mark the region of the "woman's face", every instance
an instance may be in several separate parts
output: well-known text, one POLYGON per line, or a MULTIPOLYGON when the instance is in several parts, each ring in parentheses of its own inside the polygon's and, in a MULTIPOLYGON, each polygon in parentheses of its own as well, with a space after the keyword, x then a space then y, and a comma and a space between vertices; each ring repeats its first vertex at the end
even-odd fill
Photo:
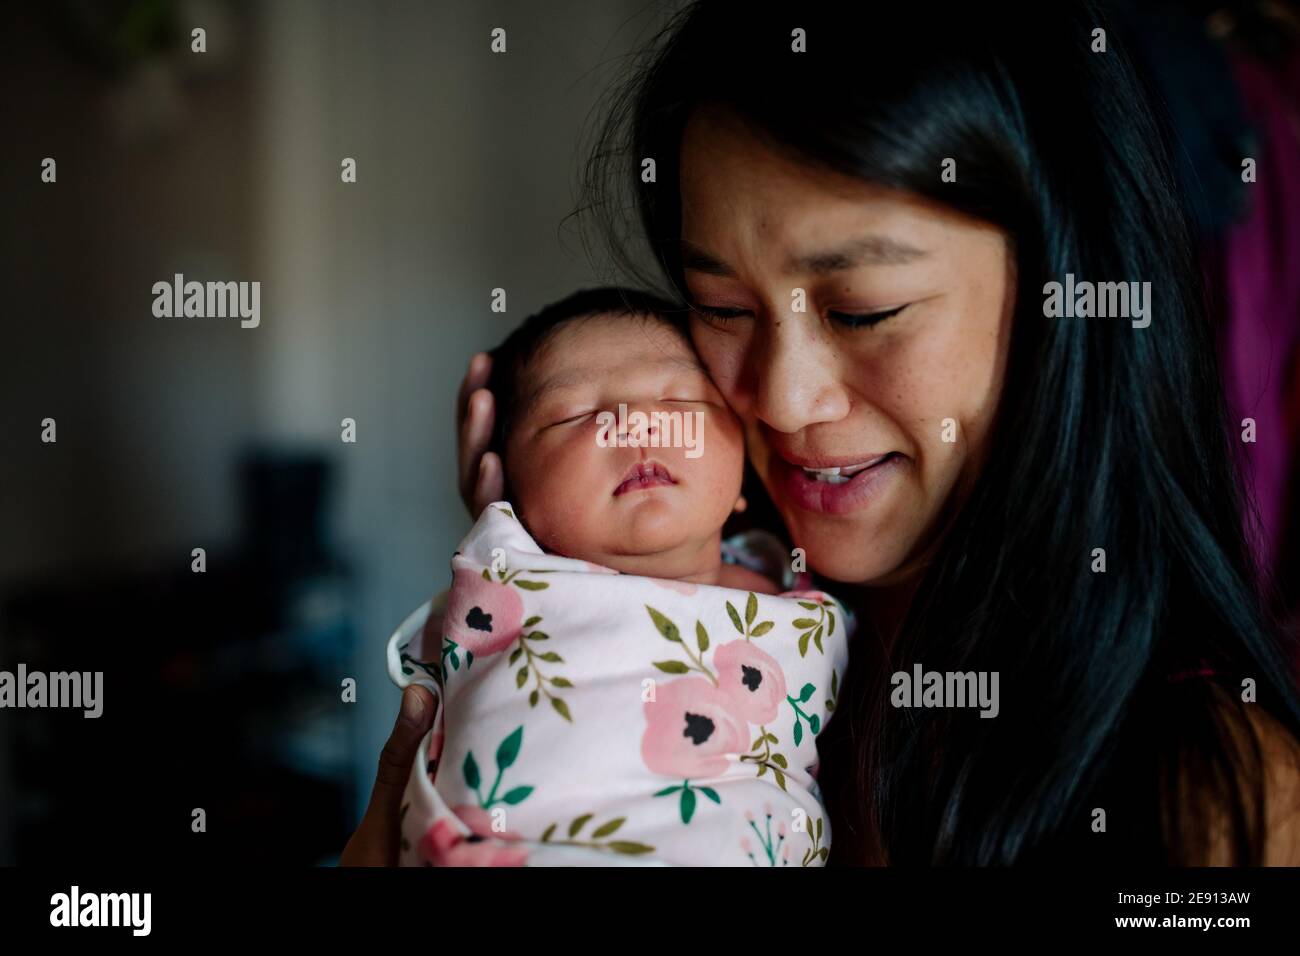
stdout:
POLYGON ((697 310, 691 319, 694 344, 720 390, 744 422, 750 458, 812 569, 845 583, 892 584, 909 578, 937 541, 949 501, 959 498, 978 470, 1002 387, 1014 302, 1014 256, 1003 231, 934 203, 801 162, 776 150, 724 115, 695 113, 684 134, 681 161, 682 237, 686 281, 697 310))

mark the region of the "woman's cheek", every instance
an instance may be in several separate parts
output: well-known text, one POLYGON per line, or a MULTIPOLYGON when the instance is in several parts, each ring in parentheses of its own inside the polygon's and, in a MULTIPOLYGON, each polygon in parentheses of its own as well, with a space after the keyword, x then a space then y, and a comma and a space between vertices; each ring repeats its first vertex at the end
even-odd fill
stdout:
POLYGON ((747 340, 738 334, 722 332, 697 319, 691 321, 692 338, 697 352, 715 385, 732 408, 737 408, 738 385, 747 347, 747 340))

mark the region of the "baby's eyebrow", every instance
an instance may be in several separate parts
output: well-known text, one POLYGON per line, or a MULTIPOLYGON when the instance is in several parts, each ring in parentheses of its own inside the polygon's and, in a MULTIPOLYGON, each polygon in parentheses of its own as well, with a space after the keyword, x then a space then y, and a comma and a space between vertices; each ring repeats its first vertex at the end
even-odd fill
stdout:
POLYGON ((591 380, 595 370, 585 369, 573 369, 565 373, 553 376, 534 386, 531 390, 529 396, 530 400, 535 400, 546 394, 551 392, 575 387, 591 380))
MULTIPOLYGON (((607 367, 577 367, 556 374, 537 384, 529 391, 525 402, 530 405, 550 393, 578 387, 596 381, 602 372, 608 372, 607 367)), ((653 369, 657 367, 683 368, 707 376, 707 372, 693 355, 679 357, 665 356, 636 363, 638 368, 653 369)))

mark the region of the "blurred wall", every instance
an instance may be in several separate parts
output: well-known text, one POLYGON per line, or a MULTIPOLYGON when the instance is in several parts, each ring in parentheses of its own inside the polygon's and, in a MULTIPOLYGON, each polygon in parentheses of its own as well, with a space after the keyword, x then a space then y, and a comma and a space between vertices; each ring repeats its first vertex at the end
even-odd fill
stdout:
POLYGON ((371 644, 356 665, 363 696, 362 791, 368 792, 375 758, 396 712, 396 697, 383 670, 382 642, 407 612, 447 583, 449 555, 470 524, 455 486, 453 402, 469 355, 496 342, 529 311, 597 278, 575 239, 561 240, 560 223, 573 208, 579 132, 609 76, 598 69, 638 35, 623 25, 645 3, 609 2, 402 4, 313 3, 304 1, 270 6, 261 55, 260 154, 256 165, 263 229, 257 242, 268 280, 264 308, 272 318, 258 356, 256 416, 276 436, 338 443, 341 418, 357 420, 358 442, 347 447, 342 528, 366 577, 361 619, 371 644), (357 158, 358 184, 339 184, 339 163, 344 156, 357 158), (497 25, 507 29, 507 54, 491 55, 488 36, 497 25), (500 316, 489 309, 492 288, 507 289, 508 312, 500 316))
MULTIPOLYGON (((238 527, 235 457, 250 442, 322 447, 342 469, 333 531, 361 573, 356 618, 362 639, 353 674, 360 688, 353 723, 358 807, 367 797, 376 757, 398 707, 381 658, 386 637, 407 613, 446 583, 450 553, 470 523, 456 492, 452 403, 467 360, 538 306, 595 280, 599 269, 559 227, 573 207, 579 132, 618 59, 652 29, 661 11, 636 0, 369 2, 286 0, 262 4, 212 1, 174 5, 177 34, 157 53, 111 70, 67 36, 60 16, 6 9, 3 22, 6 215, 0 219, 6 340, 0 386, 0 588, 11 590, 36 576, 162 560, 188 566, 191 548, 228 544, 238 527), (261 281, 261 327, 243 330, 237 320, 155 318, 150 286, 179 272, 195 280, 261 281), (189 52, 189 25, 206 27, 208 53, 189 52), (490 30, 507 29, 508 53, 489 52, 490 30), (340 182, 341 158, 357 159, 358 183, 340 182), (357 420, 357 444, 340 443, 340 419, 357 420), (57 419, 58 444, 40 443, 40 422, 57 419), (57 158, 57 184, 40 183, 40 162, 57 158), (489 311, 494 287, 507 289, 508 313, 489 311)), ((106 622, 105 640, 129 640, 128 622, 106 622)))

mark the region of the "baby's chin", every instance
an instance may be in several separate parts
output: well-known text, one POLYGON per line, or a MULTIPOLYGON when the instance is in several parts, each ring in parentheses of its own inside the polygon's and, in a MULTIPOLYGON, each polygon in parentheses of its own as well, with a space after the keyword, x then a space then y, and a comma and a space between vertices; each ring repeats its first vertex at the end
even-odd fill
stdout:
POLYGON ((664 489, 667 493, 657 490, 631 492, 622 500, 615 500, 609 509, 609 527, 615 534, 610 536, 618 547, 637 554, 654 553, 680 544, 691 535, 691 511, 683 500, 674 500, 670 497, 677 489, 664 489))

